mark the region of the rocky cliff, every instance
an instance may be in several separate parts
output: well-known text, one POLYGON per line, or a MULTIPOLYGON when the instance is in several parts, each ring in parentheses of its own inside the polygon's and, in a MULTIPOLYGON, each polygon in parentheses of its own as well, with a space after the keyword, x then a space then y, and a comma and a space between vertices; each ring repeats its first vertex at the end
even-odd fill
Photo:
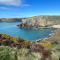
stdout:
POLYGON ((37 25, 41 26, 42 24, 42 26, 49 25, 60 24, 60 16, 33 16, 35 17, 23 18, 0 18, 0 21, 13 22, 18 22, 16 21, 20 22, 18 21, 25 23, 29 23, 33 25, 37 25))
POLYGON ((22 24, 18 25, 19 26, 24 28, 33 27, 39 28, 40 27, 52 26, 53 25, 60 24, 60 16, 33 16, 35 17, 31 17, 23 19, 22 20, 22 24))

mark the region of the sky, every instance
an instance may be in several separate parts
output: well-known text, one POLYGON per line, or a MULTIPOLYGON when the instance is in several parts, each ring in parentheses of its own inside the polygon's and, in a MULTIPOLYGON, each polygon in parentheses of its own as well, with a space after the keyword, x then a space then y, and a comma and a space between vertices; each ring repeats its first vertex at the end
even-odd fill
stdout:
POLYGON ((34 16, 45 15, 60 15, 60 0, 0 0, 0 18, 21 18, 34 16))

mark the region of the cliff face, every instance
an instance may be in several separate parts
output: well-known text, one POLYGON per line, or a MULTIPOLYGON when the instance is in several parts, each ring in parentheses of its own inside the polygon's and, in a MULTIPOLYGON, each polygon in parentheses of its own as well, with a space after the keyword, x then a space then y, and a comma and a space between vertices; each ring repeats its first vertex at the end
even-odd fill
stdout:
POLYGON ((1 17, 0 22, 2 21, 3 22, 20 22, 30 24, 32 24, 32 26, 36 25, 40 26, 44 26, 49 25, 50 26, 51 25, 60 24, 60 16, 33 16, 35 17, 23 18, 2 18, 1 17))
POLYGON ((25 23, 30 23, 34 25, 43 26, 49 26, 57 24, 60 24, 60 16, 34 16, 36 17, 25 18, 27 19, 22 19, 22 22, 25 23))
MULTIPOLYGON (((60 24, 60 16, 43 16, 45 21, 45 23, 44 21, 45 25, 51 25, 60 24)), ((41 18, 41 20, 42 20, 42 19, 41 18)))
POLYGON ((49 16, 48 19, 48 23, 49 21, 53 24, 60 24, 60 16, 49 16))

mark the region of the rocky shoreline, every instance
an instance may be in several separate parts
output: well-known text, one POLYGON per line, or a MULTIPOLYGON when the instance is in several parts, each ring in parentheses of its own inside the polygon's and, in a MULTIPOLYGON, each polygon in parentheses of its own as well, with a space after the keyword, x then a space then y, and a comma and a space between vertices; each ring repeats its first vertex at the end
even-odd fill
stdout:
POLYGON ((26 24, 20 23, 22 24, 17 25, 17 27, 21 28, 32 29, 32 28, 35 29, 44 29, 53 28, 50 26, 35 26, 34 24, 34 26, 26 24))

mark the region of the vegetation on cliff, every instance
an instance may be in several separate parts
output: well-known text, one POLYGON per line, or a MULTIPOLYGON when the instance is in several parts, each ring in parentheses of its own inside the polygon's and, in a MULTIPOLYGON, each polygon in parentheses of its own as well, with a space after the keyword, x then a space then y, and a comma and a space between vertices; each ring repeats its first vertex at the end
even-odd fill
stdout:
POLYGON ((59 38, 60 39, 60 37, 58 38, 56 37, 60 36, 60 31, 59 33, 58 33, 56 33, 53 37, 41 40, 42 41, 38 41, 32 42, 34 41, 30 42, 32 41, 27 41, 20 38, 11 37, 10 35, 2 34, 0 34, 0 59, 3 60, 48 60, 46 59, 51 60, 59 60, 60 58, 60 47, 59 49, 60 43, 58 42, 60 42, 59 38))

